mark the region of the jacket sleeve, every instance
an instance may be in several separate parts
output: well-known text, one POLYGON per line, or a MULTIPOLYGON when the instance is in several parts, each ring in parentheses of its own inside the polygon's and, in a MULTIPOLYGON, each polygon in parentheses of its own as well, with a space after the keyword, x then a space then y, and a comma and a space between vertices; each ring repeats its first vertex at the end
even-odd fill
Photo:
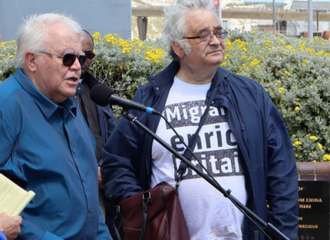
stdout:
MULTIPOLYGON (((116 124, 116 119, 110 107, 109 106, 105 107, 102 107, 97 105, 97 110, 99 119, 99 123, 102 139, 102 144, 103 148, 104 146, 108 140, 114 130, 117 123, 116 124)), ((98 165, 101 166, 103 162, 103 157, 99 160, 98 165)))
MULTIPOLYGON (((138 180, 138 165, 141 164, 139 158, 142 145, 141 140, 141 133, 138 128, 134 123, 127 120, 126 118, 122 117, 104 147, 103 158, 103 162, 101 166, 103 188, 107 197, 114 201, 116 204, 126 198, 142 191, 141 187, 138 180)), ((136 116, 139 121, 141 114, 135 111, 132 111, 136 116)), ((136 94, 133 101, 139 101, 136 94)))
POLYGON ((276 107, 265 92, 265 113, 267 141, 267 203, 269 204, 268 219, 275 227, 290 239, 297 239, 298 225, 298 180, 295 157, 292 143, 283 119, 276 107))

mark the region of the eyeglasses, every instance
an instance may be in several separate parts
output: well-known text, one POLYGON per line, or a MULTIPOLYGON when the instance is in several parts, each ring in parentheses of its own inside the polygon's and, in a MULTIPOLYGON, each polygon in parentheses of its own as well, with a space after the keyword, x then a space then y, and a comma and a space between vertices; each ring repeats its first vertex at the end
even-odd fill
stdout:
POLYGON ((82 67, 85 65, 87 58, 87 56, 82 54, 81 55, 77 55, 72 53, 67 53, 63 55, 59 55, 59 54, 52 53, 45 51, 38 51, 38 53, 44 53, 42 54, 52 55, 63 59, 63 65, 69 67, 73 65, 77 57, 79 62, 82 67))
POLYGON ((210 32, 202 33, 202 34, 198 36, 188 37, 185 36, 181 39, 198 39, 198 37, 201 41, 202 42, 211 41, 213 38, 213 36, 220 40, 226 39, 228 32, 225 30, 220 31, 220 30, 218 31, 210 32))
POLYGON ((93 59, 95 57, 95 53, 92 51, 86 51, 84 52, 87 57, 87 59, 93 59))

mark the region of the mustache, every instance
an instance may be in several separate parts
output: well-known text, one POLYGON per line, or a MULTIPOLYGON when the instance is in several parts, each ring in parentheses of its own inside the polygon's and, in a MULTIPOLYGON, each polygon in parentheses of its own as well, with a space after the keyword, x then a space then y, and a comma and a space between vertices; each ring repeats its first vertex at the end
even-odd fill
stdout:
POLYGON ((225 49, 222 48, 221 46, 220 48, 214 49, 211 50, 206 53, 210 54, 208 53, 220 52, 225 49))

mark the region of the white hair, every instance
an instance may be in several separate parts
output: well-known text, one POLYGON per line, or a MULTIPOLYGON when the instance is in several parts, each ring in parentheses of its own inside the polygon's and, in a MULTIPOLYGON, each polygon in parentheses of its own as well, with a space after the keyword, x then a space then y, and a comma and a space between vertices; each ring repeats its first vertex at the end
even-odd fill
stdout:
POLYGON ((177 0, 177 4, 169 6, 164 9, 163 37, 168 46, 168 50, 171 57, 175 60, 179 60, 179 58, 174 51, 171 45, 173 41, 177 42, 184 50, 186 55, 189 55, 191 51, 191 47, 187 41, 181 38, 187 33, 187 29, 184 23, 185 17, 187 13, 198 10, 202 9, 211 11, 220 23, 219 17, 217 15, 215 11, 214 4, 213 0, 177 0))
POLYGON ((26 18, 23 23, 18 29, 17 33, 18 37, 17 42, 17 49, 15 57, 15 67, 24 69, 25 63, 25 53, 28 51, 35 52, 41 50, 43 46, 44 36, 45 31, 47 27, 56 23, 62 23, 71 28, 71 29, 82 37, 84 33, 80 25, 75 21, 71 18, 60 14, 54 13, 47 13, 39 15, 32 15, 26 18))

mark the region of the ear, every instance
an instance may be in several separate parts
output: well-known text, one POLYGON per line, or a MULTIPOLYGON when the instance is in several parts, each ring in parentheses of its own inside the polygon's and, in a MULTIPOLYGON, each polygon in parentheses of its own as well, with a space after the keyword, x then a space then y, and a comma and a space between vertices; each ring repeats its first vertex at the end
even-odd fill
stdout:
POLYGON ((179 43, 173 41, 171 44, 173 50, 180 59, 183 59, 185 56, 186 55, 184 50, 179 44, 179 43))
POLYGON ((29 71, 34 72, 35 72, 37 68, 36 65, 36 58, 34 53, 30 52, 26 52, 25 55, 25 63, 29 71))

